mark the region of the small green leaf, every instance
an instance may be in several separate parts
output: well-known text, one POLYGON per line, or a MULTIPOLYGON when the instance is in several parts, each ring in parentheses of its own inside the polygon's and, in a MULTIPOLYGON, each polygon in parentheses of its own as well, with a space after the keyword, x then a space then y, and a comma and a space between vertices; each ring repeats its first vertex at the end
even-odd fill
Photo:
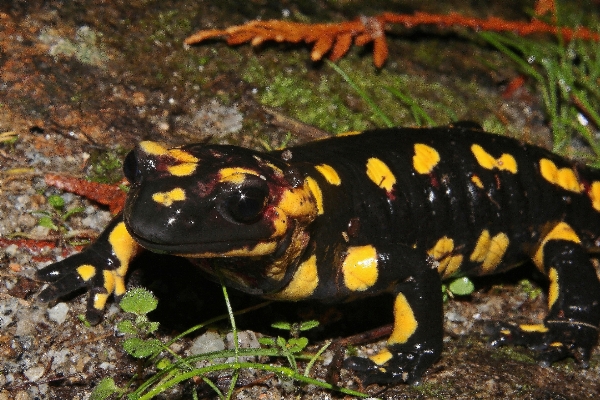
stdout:
POLYGON ((272 338, 264 337, 260 337, 262 338, 258 338, 258 340, 261 345, 268 346, 275 346, 276 343, 274 339, 272 338))
POLYGON ((51 217, 47 216, 41 216, 38 221, 38 225, 43 227, 48 228, 52 230, 58 230, 58 228, 54 223, 51 217))
POLYGON ((63 198, 61 196, 57 195, 52 195, 47 198, 49 204, 55 209, 60 210, 64 207, 65 203, 63 198))
POLYGON ((77 317, 86 327, 90 328, 91 326, 90 322, 89 322, 84 314, 78 314, 77 317))
POLYGON ((117 324, 117 328, 119 332, 129 334, 137 334, 138 332, 134 325, 131 321, 127 320, 120 322, 117 324))
POLYGON ((160 325, 159 322, 149 322, 146 327, 146 332, 148 333, 152 333, 156 331, 160 325))
POLYGON ((85 207, 81 206, 83 207, 74 207, 74 208, 67 211, 62 216, 63 221, 65 221, 70 217, 75 214, 83 212, 85 209, 85 207))
POLYGON ((132 356, 136 358, 145 358, 150 356, 156 354, 162 350, 162 343, 157 339, 153 339, 143 340, 137 337, 133 337, 125 340, 123 347, 126 352, 132 356))
POLYGON ((466 277, 461 277, 450 282, 448 285, 450 292, 456 295, 461 296, 470 295, 475 289, 474 285, 472 281, 466 277))
POLYGON ((158 301, 154 295, 148 290, 141 288, 134 288, 125 294, 119 304, 124 311, 133 313, 137 315, 144 315, 156 309, 158 301))
POLYGON ((116 385, 113 379, 109 377, 106 377, 96 386, 90 396, 90 400, 103 400, 109 398, 113 394, 120 391, 120 390, 116 385))
POLYGON ((288 345, 287 345, 290 352, 295 353, 302 351, 308 344, 308 339, 305 337, 301 337, 299 338, 292 338, 288 340, 288 345))
POLYGON ((287 341, 282 337, 277 337, 276 340, 277 345, 281 347, 282 348, 286 348, 287 346, 287 341))
POLYGON ((301 323, 299 329, 300 331, 304 331, 312 329, 318 326, 319 325, 319 321, 315 320, 310 320, 301 323))
POLYGON ((291 329, 292 325, 291 323, 280 321, 282 322, 277 322, 272 324, 271 326, 276 329, 289 330, 291 329))
POLYGON ((157 362, 156 367, 158 370, 162 370, 168 367, 173 364, 168 359, 164 358, 160 360, 157 362))

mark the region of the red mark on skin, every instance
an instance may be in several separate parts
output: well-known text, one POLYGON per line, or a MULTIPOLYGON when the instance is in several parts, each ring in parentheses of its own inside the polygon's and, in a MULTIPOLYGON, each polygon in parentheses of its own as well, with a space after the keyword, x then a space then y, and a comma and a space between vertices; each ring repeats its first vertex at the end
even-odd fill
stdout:
POLYGON ((395 188, 390 191, 386 191, 386 195, 387 197, 390 201, 394 201, 396 199, 395 188))

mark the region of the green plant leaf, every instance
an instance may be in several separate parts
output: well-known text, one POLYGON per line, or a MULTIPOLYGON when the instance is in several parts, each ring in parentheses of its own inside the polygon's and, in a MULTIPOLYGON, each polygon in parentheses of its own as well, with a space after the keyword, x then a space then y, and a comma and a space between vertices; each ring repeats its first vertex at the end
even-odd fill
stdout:
POLYGON ((41 216, 38 221, 38 225, 55 231, 59 229, 54 223, 51 217, 47 216, 41 216))
POLYGON ((159 322, 148 322, 148 323, 145 327, 147 333, 152 333, 156 331, 160 325, 159 322))
POLYGON ((299 327, 300 332, 301 331, 304 331, 312 329, 318 326, 319 325, 319 321, 315 320, 310 320, 308 321, 302 322, 299 327))
POLYGON ((135 337, 124 340, 123 347, 127 353, 136 358, 145 358, 150 356, 156 354, 162 350, 162 343, 157 339, 151 339, 145 340, 135 337))
POLYGON ((169 359, 164 358, 160 360, 157 362, 156 367, 158 370, 162 370, 168 367, 172 364, 169 359))
POLYGON ((448 285, 450 292, 456 295, 462 296, 466 295, 470 295, 475 289, 474 285, 472 281, 466 277, 461 277, 451 281, 448 285))
POLYGON ((70 217, 75 214, 83 212, 85 209, 86 208, 82 206, 80 207, 76 207, 72 209, 65 212, 62 216, 63 221, 65 221, 70 217))
POLYGON ((138 333, 138 331, 134 325, 131 320, 124 320, 126 321, 122 321, 117 324, 117 329, 122 333, 130 334, 134 334, 134 335, 138 333))
POLYGON ((63 198, 61 196, 57 195, 50 195, 47 200, 50 205, 55 209, 60 210, 64 207, 65 203, 63 198))
POLYGON ((280 322, 276 322, 271 325, 273 328, 278 329, 286 330, 290 330, 292 326, 292 324, 287 322, 281 321, 280 322))
POLYGON ((144 315, 156 309, 158 301, 156 297, 149 291, 143 288, 134 288, 125 294, 119 304, 124 311, 133 313, 137 315, 144 315))
POLYGON ((113 379, 109 377, 106 377, 95 387, 90 396, 90 400, 103 400, 109 398, 113 394, 120 391, 120 390, 116 385, 113 379))
POLYGON ((274 346, 276 343, 274 339, 272 338, 264 337, 260 337, 262 338, 258 338, 259 343, 265 346, 274 346))
POLYGON ((299 338, 292 338, 288 340, 287 346, 290 352, 295 353, 297 353, 303 350, 308 344, 308 339, 305 337, 301 337, 299 338))

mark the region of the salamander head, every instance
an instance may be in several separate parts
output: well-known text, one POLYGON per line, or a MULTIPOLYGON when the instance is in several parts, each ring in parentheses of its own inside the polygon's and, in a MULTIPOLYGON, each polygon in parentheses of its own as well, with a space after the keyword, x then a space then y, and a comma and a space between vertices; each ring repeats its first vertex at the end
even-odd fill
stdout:
POLYGON ((306 182, 299 182, 286 178, 287 164, 266 154, 238 147, 196 144, 174 149, 167 149, 157 143, 145 141, 140 143, 127 157, 124 166, 125 174, 131 184, 123 214, 128 231, 140 245, 152 251, 197 258, 214 257, 262 256, 282 252, 282 246, 287 246, 294 230, 309 224, 318 214, 315 198, 306 182))

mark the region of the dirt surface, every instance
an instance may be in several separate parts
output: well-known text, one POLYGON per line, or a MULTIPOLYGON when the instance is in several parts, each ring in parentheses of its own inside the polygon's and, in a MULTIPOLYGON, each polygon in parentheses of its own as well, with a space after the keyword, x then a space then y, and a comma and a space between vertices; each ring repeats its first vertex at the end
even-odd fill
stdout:
MULTIPOLYGON (((10 0, 0 3, 0 133, 14 132, 18 140, 0 146, 0 399, 86 399, 101 379, 110 375, 121 386, 136 373, 137 363, 122 351, 122 339, 113 326, 124 315, 112 304, 103 323, 89 328, 77 318, 85 310, 85 294, 50 306, 35 299, 43 284, 32 279, 36 270, 79 249, 70 236, 89 238, 96 236, 112 217, 107 210, 87 200, 46 186, 43 175, 53 173, 81 177, 105 174, 110 160, 119 159, 134 143, 147 138, 173 145, 208 140, 262 149, 305 140, 312 127, 334 133, 377 126, 381 124, 351 88, 326 64, 309 62, 309 50, 301 46, 276 45, 228 47, 220 41, 185 49, 183 39, 200 28, 220 28, 258 18, 289 18, 305 21, 341 20, 388 11, 458 12, 485 17, 492 15, 525 20, 527 7, 517 0, 485 4, 485 9, 465 9, 465 2, 357 1, 160 1, 40 1, 10 0), (65 200, 64 209, 57 210, 47 203, 50 196, 57 194, 65 200), (43 211, 59 228, 53 231, 39 223, 43 211), (82 210, 63 222, 62 216, 77 206, 82 210)), ((600 349, 595 349, 589 370, 578 370, 570 360, 547 369, 537 365, 528 349, 491 349, 484 334, 485 321, 500 319, 540 322, 544 314, 545 295, 536 296, 518 281, 526 277, 545 288, 545 282, 525 268, 510 276, 476 281, 478 290, 466 299, 452 300, 446 305, 445 348, 442 359, 429 370, 420 386, 360 387, 360 381, 344 370, 338 383, 379 397, 398 399, 596 399, 600 397, 600 349)), ((389 40, 390 58, 382 70, 374 69, 368 49, 356 48, 339 64, 365 86, 399 125, 414 125, 410 111, 379 89, 385 84, 396 83, 426 103, 440 105, 428 109, 440 125, 450 122, 448 108, 459 119, 472 119, 488 126, 504 127, 507 133, 548 147, 550 139, 538 99, 525 87, 507 99, 501 96, 509 80, 518 75, 510 61, 478 42, 471 33, 454 30, 394 28, 389 40)), ((167 340, 185 329, 225 310, 219 287, 201 281, 190 264, 148 256, 136 262, 128 284, 150 287, 160 299, 159 308, 151 317, 161 322, 159 338, 167 340)), ((354 334, 391 322, 391 301, 384 299, 341 307, 278 303, 237 321, 240 329, 276 336, 269 324, 282 320, 296 321, 320 317, 323 326, 311 334, 311 344, 354 334), (373 314, 378 307, 389 311, 373 314)), ((344 397, 309 386, 291 385, 277 376, 244 371, 234 398, 271 399, 292 398, 319 399, 344 397)), ((197 389, 201 398, 215 397, 209 386, 185 382, 163 398, 191 398, 191 391, 197 389)), ((234 292, 232 305, 241 309, 254 300, 234 292)), ((215 378, 218 386, 226 389, 231 376, 225 373, 215 378)), ((193 343, 187 338, 173 347, 184 354, 193 343)), ((328 366, 318 364, 314 376, 325 379, 328 366)), ((372 352, 381 343, 358 350, 372 352)), ((214 331, 227 330, 227 324, 214 327, 214 331)))

